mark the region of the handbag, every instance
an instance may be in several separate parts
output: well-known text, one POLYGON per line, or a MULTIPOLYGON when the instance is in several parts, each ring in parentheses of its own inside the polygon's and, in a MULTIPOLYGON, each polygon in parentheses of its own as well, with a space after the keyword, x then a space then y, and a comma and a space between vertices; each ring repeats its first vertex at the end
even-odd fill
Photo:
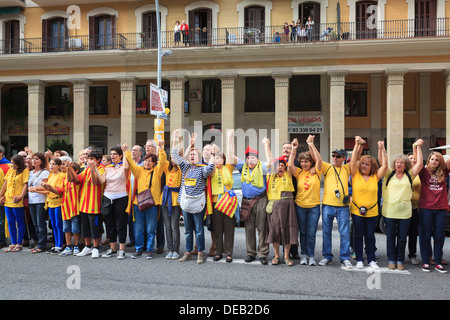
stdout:
POLYGON ((190 213, 197 213, 201 212, 204 208, 206 199, 205 192, 200 193, 199 195, 193 196, 187 195, 184 186, 182 186, 181 191, 181 193, 180 206, 183 211, 190 213))
POLYGON ((105 196, 104 195, 101 204, 101 212, 103 216, 106 216, 110 214, 112 207, 112 200, 105 196))
POLYGON ((136 195, 137 203, 139 211, 144 211, 154 206, 155 206, 155 202, 151 192, 151 187, 153 174, 153 170, 151 173, 149 188, 141 192, 136 195))

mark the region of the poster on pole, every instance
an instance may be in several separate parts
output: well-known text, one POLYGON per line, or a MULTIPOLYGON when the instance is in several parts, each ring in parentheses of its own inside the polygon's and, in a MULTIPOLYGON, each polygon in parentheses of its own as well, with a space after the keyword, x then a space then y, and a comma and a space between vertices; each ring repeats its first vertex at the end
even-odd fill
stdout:
POLYGON ((168 98, 168 92, 151 83, 150 84, 150 114, 162 117, 166 116, 165 109, 166 104, 167 106, 168 98))

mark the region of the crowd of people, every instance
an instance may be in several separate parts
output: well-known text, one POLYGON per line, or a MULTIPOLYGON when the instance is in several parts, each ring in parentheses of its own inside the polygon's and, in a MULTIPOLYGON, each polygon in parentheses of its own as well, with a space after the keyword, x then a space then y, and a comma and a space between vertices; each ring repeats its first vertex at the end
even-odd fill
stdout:
POLYGON ((378 158, 362 154, 365 141, 357 135, 350 159, 345 149, 332 150, 332 163, 324 162, 314 143, 314 136, 310 135, 306 141, 309 150, 300 150, 297 139, 283 144, 281 156, 273 160, 269 138, 262 139, 266 161, 262 161, 258 151, 248 145, 244 159, 239 159, 234 152, 234 130, 228 130, 226 152, 214 144, 204 146, 202 150, 195 148, 197 135, 191 134, 188 148, 184 151, 181 133, 177 130, 172 133, 170 155, 165 155, 165 141, 148 140, 144 152, 138 144, 130 149, 127 144, 111 148, 109 156, 91 148, 80 151, 78 164, 64 151, 34 152, 28 148, 8 160, 4 157, 5 149, 0 145, 0 222, 8 227, 0 226, 0 244, 6 252, 21 252, 24 239, 34 242, 33 254, 44 252, 51 254, 99 257, 100 245, 110 244, 102 258, 126 259, 126 246, 135 248, 130 258, 137 259, 145 253, 146 259, 153 259, 155 253, 161 253, 166 249, 166 259, 184 262, 196 256, 197 263, 204 263, 206 229, 211 235, 209 254, 214 262, 225 258, 228 263, 233 261, 234 236, 237 223, 244 222, 247 264, 259 257, 261 264, 268 265, 271 245, 274 253, 271 264, 276 265, 282 262, 291 267, 298 258, 301 265, 324 266, 332 263, 332 227, 336 217, 339 234, 339 260, 343 268, 364 268, 365 262, 373 269, 378 270, 375 229, 380 215, 384 217, 388 266, 390 270, 404 270, 407 246, 411 263, 418 264, 417 243, 418 237, 423 271, 430 272, 432 264, 437 272, 445 273, 443 254, 446 218, 450 200, 448 189, 450 162, 440 152, 431 152, 425 162, 422 151, 423 140, 419 139, 413 145, 413 153, 388 159, 383 141, 378 142, 378 158), (320 216, 323 230, 322 258, 316 263, 316 235, 320 216), (239 172, 243 197, 239 204, 233 188, 233 172, 239 172), (180 216, 184 220, 185 251, 180 250, 180 216), (47 239, 48 227, 52 229, 52 240, 47 239), (49 240, 55 244, 48 249, 49 240), (323 180, 323 198, 320 190, 323 180), (354 267, 352 257, 357 261, 354 267))

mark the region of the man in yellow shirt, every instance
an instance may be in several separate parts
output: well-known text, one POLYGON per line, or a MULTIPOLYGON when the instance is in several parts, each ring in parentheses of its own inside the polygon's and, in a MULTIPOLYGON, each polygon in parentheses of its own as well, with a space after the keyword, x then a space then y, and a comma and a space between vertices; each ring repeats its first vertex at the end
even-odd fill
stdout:
POLYGON ((350 246, 350 227, 349 196, 348 183, 350 175, 349 164, 343 164, 347 157, 347 152, 343 149, 338 149, 332 152, 332 164, 323 162, 322 172, 324 176, 324 193, 322 203, 322 220, 323 242, 322 252, 323 258, 319 263, 320 267, 331 263, 333 258, 332 249, 332 236, 333 221, 336 216, 340 238, 340 260, 344 267, 349 269, 353 268, 351 262, 349 261, 351 253, 350 246))

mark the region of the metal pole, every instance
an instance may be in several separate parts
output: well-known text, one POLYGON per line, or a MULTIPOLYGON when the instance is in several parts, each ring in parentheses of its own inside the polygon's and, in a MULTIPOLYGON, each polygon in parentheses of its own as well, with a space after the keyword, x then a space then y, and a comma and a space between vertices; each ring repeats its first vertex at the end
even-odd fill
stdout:
POLYGON ((158 55, 157 84, 158 87, 161 88, 161 58, 162 60, 161 51, 161 31, 160 20, 159 1, 155 0, 156 10, 157 31, 157 39, 158 51, 158 55))

